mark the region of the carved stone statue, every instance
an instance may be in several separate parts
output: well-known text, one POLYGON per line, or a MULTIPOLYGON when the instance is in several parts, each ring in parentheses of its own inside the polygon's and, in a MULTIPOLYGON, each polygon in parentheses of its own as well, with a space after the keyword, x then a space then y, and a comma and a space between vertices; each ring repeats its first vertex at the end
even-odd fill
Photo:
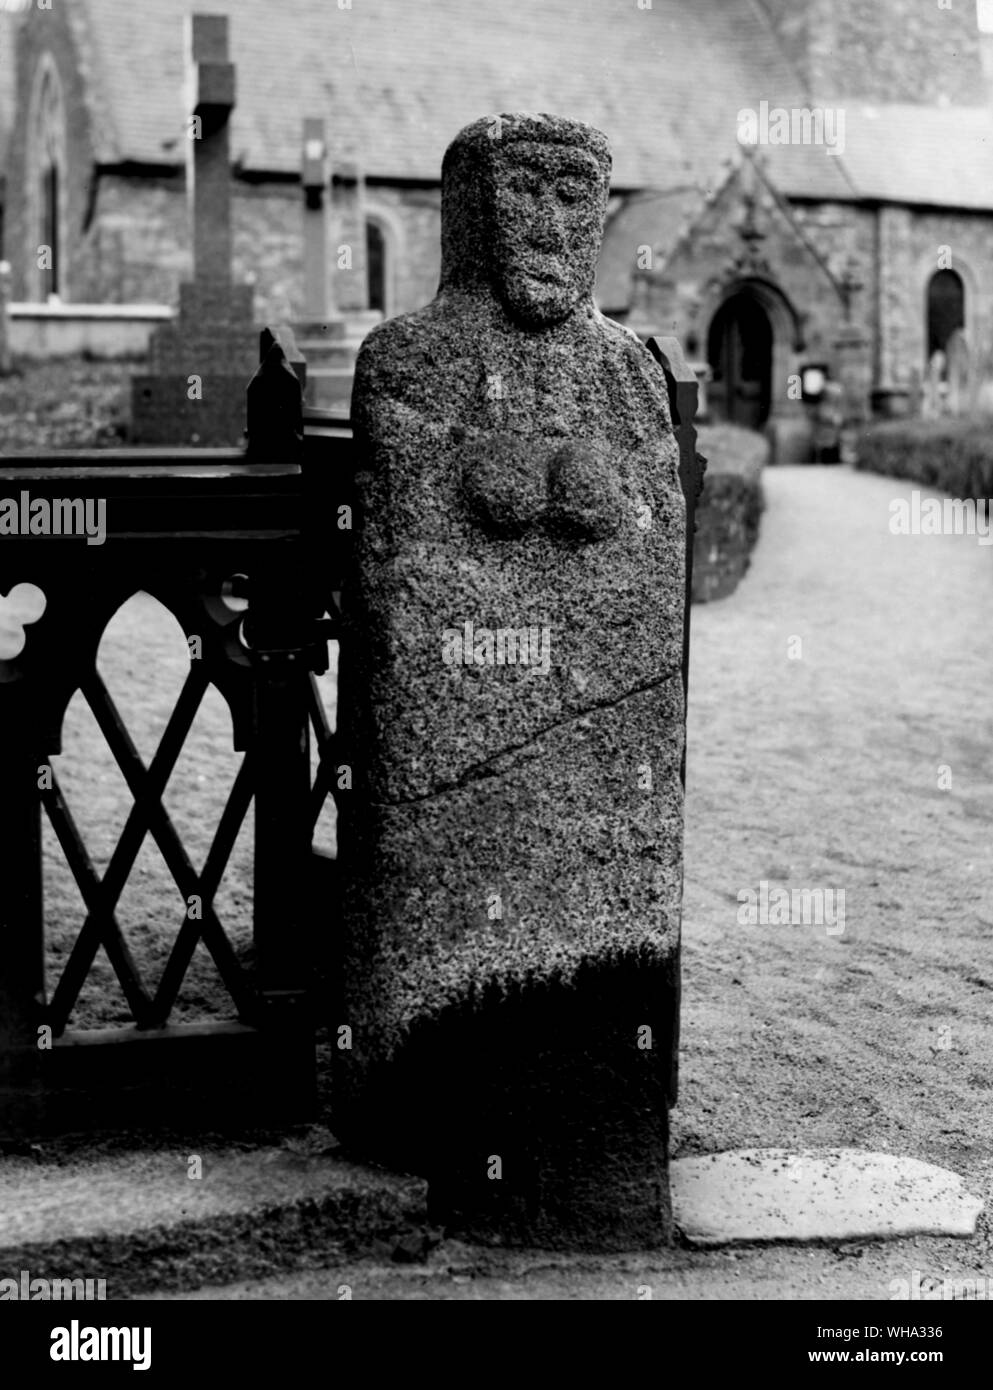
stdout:
POLYGON ((684 721, 681 679, 685 514, 663 372, 634 335, 599 314, 592 297, 611 169, 606 139, 588 125, 529 113, 475 121, 455 138, 442 163, 442 283, 431 305, 383 324, 366 339, 357 362, 352 418, 365 455, 357 554, 341 680, 341 735, 355 780, 342 809, 341 860, 347 879, 336 1027, 349 1026, 351 1046, 336 1049, 335 1126, 356 1151, 428 1174, 436 1217, 471 1233, 563 1246, 637 1246, 668 1239, 667 1120, 676 1022, 683 830, 680 774, 684 721))

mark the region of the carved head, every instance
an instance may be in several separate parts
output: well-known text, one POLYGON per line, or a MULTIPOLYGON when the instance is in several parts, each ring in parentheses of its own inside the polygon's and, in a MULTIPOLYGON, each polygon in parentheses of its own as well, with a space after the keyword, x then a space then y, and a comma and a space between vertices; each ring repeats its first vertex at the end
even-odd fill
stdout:
POLYGON ((544 328, 561 321, 592 294, 609 189, 610 155, 605 136, 588 125, 554 116, 524 114, 485 118, 464 128, 446 151, 442 174, 442 290, 491 288, 514 320, 525 328, 544 328))

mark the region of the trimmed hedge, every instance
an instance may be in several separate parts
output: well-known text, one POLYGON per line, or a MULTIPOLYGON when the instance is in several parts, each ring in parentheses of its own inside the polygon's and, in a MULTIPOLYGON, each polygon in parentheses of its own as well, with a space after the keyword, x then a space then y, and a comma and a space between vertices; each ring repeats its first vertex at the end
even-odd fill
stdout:
POLYGON ((760 473, 769 456, 769 442, 765 436, 733 425, 700 426, 698 433, 698 450, 707 460, 703 491, 697 509, 697 526, 694 544, 692 602, 703 602, 730 596, 747 570, 752 550, 757 539, 763 502, 760 473))
POLYGON ((993 496, 993 420, 964 419, 902 420, 873 423, 860 438, 857 469, 914 481, 946 492, 957 498, 985 499, 993 496))

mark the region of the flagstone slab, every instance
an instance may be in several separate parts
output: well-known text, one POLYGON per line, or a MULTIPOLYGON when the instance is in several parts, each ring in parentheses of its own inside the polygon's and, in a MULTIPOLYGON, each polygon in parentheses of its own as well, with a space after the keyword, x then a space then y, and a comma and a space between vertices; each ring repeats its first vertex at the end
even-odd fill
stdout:
POLYGON ((873 1239, 932 1234, 972 1236, 984 1202, 964 1189, 962 1178, 947 1170, 910 1158, 850 1149, 824 1150, 747 1149, 674 1160, 670 1166, 674 1225, 692 1246, 713 1246, 747 1242, 873 1239))

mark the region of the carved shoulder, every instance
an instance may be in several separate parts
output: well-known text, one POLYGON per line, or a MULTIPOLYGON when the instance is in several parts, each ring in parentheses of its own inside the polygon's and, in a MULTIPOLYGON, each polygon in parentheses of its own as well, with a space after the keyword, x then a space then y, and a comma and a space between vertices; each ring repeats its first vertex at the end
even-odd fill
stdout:
POLYGON ((368 397, 386 395, 404 399, 411 394, 422 369, 424 327, 421 320, 424 310, 390 320, 375 327, 363 341, 357 357, 355 371, 354 398, 359 402, 368 397))

